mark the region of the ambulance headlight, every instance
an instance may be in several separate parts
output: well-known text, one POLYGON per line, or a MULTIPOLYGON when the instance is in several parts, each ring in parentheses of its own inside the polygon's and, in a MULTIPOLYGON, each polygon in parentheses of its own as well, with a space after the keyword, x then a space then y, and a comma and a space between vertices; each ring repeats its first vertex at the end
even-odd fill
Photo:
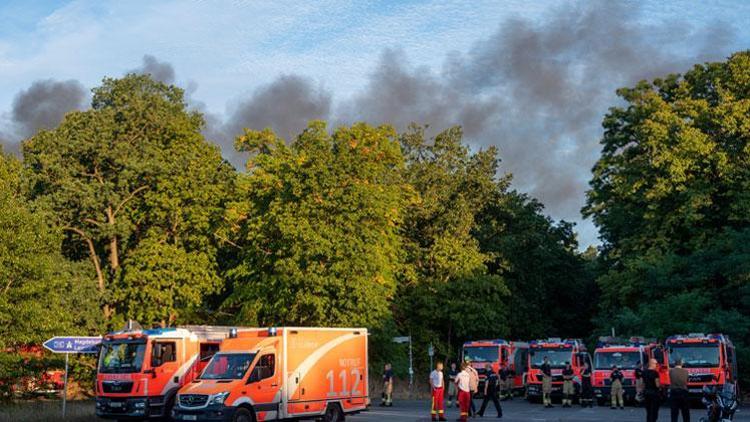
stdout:
POLYGON ((212 395, 210 399, 208 404, 211 405, 222 405, 230 393, 229 391, 225 391, 217 394, 212 395))

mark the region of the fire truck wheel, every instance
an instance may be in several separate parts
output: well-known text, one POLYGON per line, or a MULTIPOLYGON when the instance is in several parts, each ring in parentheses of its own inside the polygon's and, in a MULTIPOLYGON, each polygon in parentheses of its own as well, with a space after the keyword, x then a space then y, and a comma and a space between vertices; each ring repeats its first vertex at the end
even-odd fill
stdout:
POLYGON ((330 403, 327 408, 323 420, 325 422, 344 422, 344 415, 339 404, 337 403, 330 403))
POLYGON ((234 415, 233 422, 253 422, 254 420, 253 414, 247 409, 243 407, 239 407, 241 408, 238 408, 234 415))

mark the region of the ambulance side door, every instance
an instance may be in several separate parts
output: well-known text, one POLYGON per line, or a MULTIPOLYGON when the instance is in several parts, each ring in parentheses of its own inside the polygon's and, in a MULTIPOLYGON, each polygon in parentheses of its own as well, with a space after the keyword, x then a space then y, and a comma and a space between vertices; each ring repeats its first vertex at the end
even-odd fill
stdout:
POLYGON ((275 349, 265 349, 260 352, 252 371, 248 379, 248 393, 256 404, 256 410, 261 411, 277 411, 281 397, 280 393, 282 369, 275 349))

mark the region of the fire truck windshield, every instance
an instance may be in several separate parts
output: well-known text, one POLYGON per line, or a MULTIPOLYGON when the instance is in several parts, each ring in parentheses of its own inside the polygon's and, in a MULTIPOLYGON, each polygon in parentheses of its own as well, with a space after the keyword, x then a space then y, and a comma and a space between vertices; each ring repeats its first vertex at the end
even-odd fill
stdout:
POLYGON ((544 356, 548 357, 550 366, 554 368, 564 368, 567 363, 571 363, 572 357, 572 348, 532 348, 530 351, 531 364, 533 368, 540 368, 543 363, 544 356))
POLYGON ((255 353, 217 353, 211 359, 209 363, 199 378, 202 379, 242 379, 253 361, 255 357, 255 353))
POLYGON ((128 342, 104 342, 101 349, 99 363, 99 373, 136 373, 141 371, 145 353, 146 343, 142 341, 140 342, 126 341, 128 342))
POLYGON ((614 364, 620 369, 635 369, 641 365, 640 360, 640 352, 629 352, 600 351, 595 353, 595 369, 611 369, 614 364))
POLYGON ((472 362, 493 362, 498 361, 499 357, 499 348, 496 346, 477 346, 473 347, 464 347, 464 357, 469 359, 472 362))
POLYGON ((669 347, 669 364, 673 368, 678 359, 682 359, 685 367, 718 367, 720 363, 720 353, 719 345, 715 343, 711 344, 698 344, 684 343, 682 344, 671 344, 669 347))

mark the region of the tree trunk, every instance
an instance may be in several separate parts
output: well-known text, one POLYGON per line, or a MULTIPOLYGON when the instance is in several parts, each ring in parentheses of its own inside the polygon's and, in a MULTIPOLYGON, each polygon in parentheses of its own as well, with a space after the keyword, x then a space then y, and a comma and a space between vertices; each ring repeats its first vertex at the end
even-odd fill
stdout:
MULTIPOLYGON (((117 239, 116 235, 112 233, 110 240, 110 247, 109 256, 110 264, 112 271, 118 270, 119 266, 119 257, 117 239)), ((107 209, 107 213, 108 223, 111 227, 115 225, 115 218, 114 213, 110 205, 107 209)))

